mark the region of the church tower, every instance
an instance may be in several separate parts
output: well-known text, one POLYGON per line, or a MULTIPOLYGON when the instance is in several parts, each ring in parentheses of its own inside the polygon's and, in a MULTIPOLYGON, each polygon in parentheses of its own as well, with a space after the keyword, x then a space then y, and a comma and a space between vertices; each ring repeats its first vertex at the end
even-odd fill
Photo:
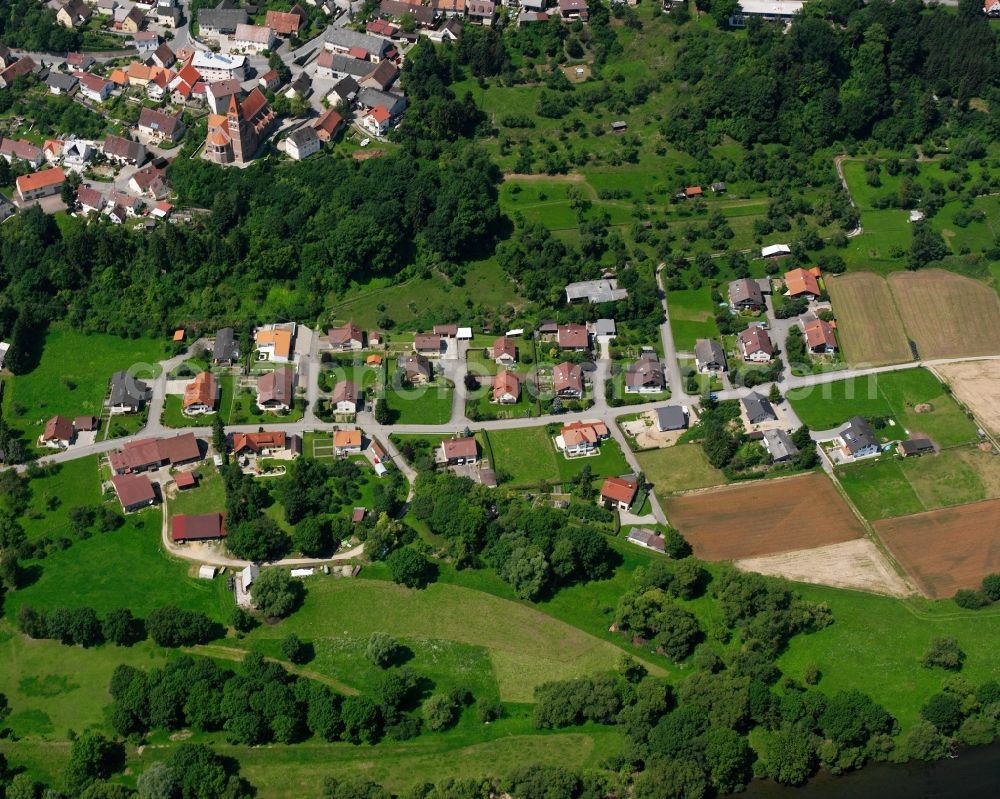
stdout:
POLYGON ((231 96, 227 114, 229 135, 235 162, 239 164, 245 163, 245 157, 248 155, 252 156, 252 152, 246 153, 244 149, 245 141, 245 126, 235 94, 231 96))

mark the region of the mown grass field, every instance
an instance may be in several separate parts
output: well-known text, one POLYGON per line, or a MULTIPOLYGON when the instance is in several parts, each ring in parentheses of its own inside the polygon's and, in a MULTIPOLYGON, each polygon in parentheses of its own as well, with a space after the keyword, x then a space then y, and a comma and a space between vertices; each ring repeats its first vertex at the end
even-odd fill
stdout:
POLYGON ((215 466, 209 461, 204 461, 196 470, 199 477, 197 486, 182 491, 178 489, 173 497, 169 502, 169 511, 171 516, 182 514, 200 514, 224 511, 226 503, 225 488, 221 475, 215 466))
POLYGON ((947 449, 935 455, 901 459, 886 455, 881 459, 838 468, 837 477, 861 512, 871 521, 1000 497, 1000 458, 971 446, 947 449))
POLYGON ((724 474, 709 463, 700 444, 680 444, 670 447, 637 453, 636 456, 647 478, 653 485, 655 493, 661 497, 678 492, 720 485, 726 482, 724 474))
POLYGON ((38 365, 27 374, 3 378, 3 415, 8 424, 23 431, 26 439, 33 444, 50 417, 59 414, 72 418, 81 415, 100 416, 109 381, 115 371, 132 369, 137 379, 151 379, 158 374, 157 361, 166 357, 166 342, 149 339, 126 339, 104 334, 84 334, 56 324, 45 335, 38 365))
POLYGON ((447 423, 451 419, 453 387, 441 383, 428 386, 416 387, 412 389, 386 389, 384 400, 389 409, 396 414, 394 424, 420 424, 435 425, 447 423))
POLYGON ((872 273, 857 272, 827 278, 826 283, 837 319, 837 335, 847 360, 853 366, 870 366, 905 362, 912 359, 907 337, 888 284, 884 278, 872 273))
POLYGON ((102 500, 97 455, 73 460, 53 467, 51 474, 31 480, 31 499, 27 511, 18 519, 30 540, 45 536, 54 539, 62 537, 74 537, 70 529, 69 512, 74 507, 98 504, 102 500))
POLYGON ((936 378, 928 370, 916 368, 833 382, 787 392, 787 396, 802 422, 813 430, 824 430, 836 427, 855 415, 892 417, 897 423, 897 428, 888 427, 882 433, 895 438, 923 435, 930 437, 940 446, 945 447, 976 440, 976 428, 936 378), (931 409, 916 413, 917 405, 929 405, 931 409))
POLYGON ((680 351, 693 352, 696 339, 703 338, 716 338, 720 335, 714 319, 718 309, 710 297, 710 287, 706 285, 701 288, 678 291, 668 291, 667 296, 671 328, 676 348, 680 351))
POLYGON ((511 477, 510 486, 534 486, 559 479, 566 481, 578 475, 585 466, 589 466, 594 479, 623 474, 630 470, 618 444, 612 439, 602 442, 597 455, 584 458, 568 459, 555 448, 552 438, 557 433, 551 433, 544 427, 535 427, 490 431, 488 435, 489 449, 485 447, 484 433, 479 434, 482 449, 488 454, 491 448, 495 461, 492 468, 506 471, 511 477))

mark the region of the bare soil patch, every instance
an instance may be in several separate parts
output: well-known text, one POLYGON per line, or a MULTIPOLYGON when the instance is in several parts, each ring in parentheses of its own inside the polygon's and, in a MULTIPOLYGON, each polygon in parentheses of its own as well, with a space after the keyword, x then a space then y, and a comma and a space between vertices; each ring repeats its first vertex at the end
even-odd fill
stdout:
POLYGON ((856 539, 864 536, 864 528, 826 475, 814 473, 785 479, 765 480, 666 499, 666 513, 670 521, 689 541, 697 557, 711 561, 740 559, 805 549, 856 539))
POLYGON ((363 161, 382 156, 386 154, 386 150, 381 148, 373 148, 371 149, 357 150, 352 154, 353 160, 363 161))
POLYGON ((983 577, 1000 570, 1000 499, 992 500, 875 522, 875 528, 890 552, 910 574, 921 591, 932 598, 952 597, 959 588, 977 588, 983 577))
POLYGON ((1000 433, 1000 361, 992 360, 947 364, 933 367, 939 376, 950 385, 955 396, 971 410, 985 426, 995 433, 1000 433))
POLYGON ((873 273, 858 272, 844 275, 826 277, 826 284, 837 321, 837 333, 846 358, 851 365, 882 365, 909 361, 912 357, 903 325, 895 306, 889 285, 884 278, 873 273))
POLYGON ((889 560, 870 539, 863 538, 820 547, 755 558, 739 560, 734 563, 739 569, 792 580, 840 588, 853 589, 903 598, 916 593, 915 588, 900 576, 889 560))
POLYGON ((933 269, 919 272, 898 272, 890 275, 889 282, 902 320, 909 337, 915 340, 921 359, 961 357, 1000 353, 1000 298, 995 291, 982 282, 946 271, 933 269))

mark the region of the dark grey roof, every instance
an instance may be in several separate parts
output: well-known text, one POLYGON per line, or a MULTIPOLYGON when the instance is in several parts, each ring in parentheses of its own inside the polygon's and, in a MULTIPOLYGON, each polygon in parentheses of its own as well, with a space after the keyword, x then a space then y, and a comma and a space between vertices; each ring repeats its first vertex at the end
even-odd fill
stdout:
POLYGON ((407 103, 405 98, 400 95, 369 88, 363 88, 359 90, 358 98, 359 102, 366 108, 374 108, 380 105, 384 105, 391 115, 396 116, 405 110, 407 103))
POLYGON ((766 448, 775 461, 787 460, 798 455, 799 451, 788 434, 783 430, 774 429, 764 431, 763 436, 766 448))
POLYGON ((626 370, 625 381, 627 387, 635 388, 647 386, 655 386, 664 387, 666 382, 663 365, 656 358, 654 353, 653 357, 643 357, 629 365, 626 370))
POLYGON ((699 366, 706 365, 717 365, 720 369, 724 369, 726 365, 726 360, 724 351, 722 347, 717 341, 709 339, 697 339, 695 349, 696 360, 699 366))
POLYGON ((324 37, 325 42, 342 49, 360 48, 379 58, 390 48, 391 44, 388 40, 368 35, 345 28, 327 27, 324 37))
POLYGON ((46 80, 47 85, 65 92, 69 91, 76 85, 77 80, 74 76, 52 71, 51 70, 46 80))
POLYGON ((748 301, 756 305, 763 305, 763 296, 757 281, 750 279, 739 279, 729 283, 729 298, 731 303, 735 305, 748 301))
POLYGON ((329 69, 333 72, 347 76, 360 77, 367 75, 372 71, 373 65, 371 62, 361 59, 354 58, 347 55, 335 53, 331 55, 331 63, 329 69))
POLYGON ((864 417, 856 416, 849 420, 848 425, 841 433, 841 437, 851 454, 855 454, 873 446, 877 446, 878 442, 874 432, 869 423, 864 417))
POLYGON ((900 447, 905 455, 920 454, 934 452, 934 446, 931 440, 926 438, 920 438, 901 441, 900 447))
POLYGON ((135 378, 124 371, 120 371, 113 374, 111 379, 110 400, 111 406, 125 406, 138 408, 147 398, 149 394, 148 386, 142 381, 135 378))
POLYGON ((301 97, 305 97, 311 92, 312 84, 311 80, 308 74, 304 72, 301 72, 290 85, 290 89, 298 93, 301 97))
POLYGON ((198 11, 198 23, 200 27, 206 27, 221 31, 235 32, 237 25, 248 23, 248 16, 246 10, 237 8, 229 9, 224 8, 208 9, 203 8, 198 11))
POLYGON ((658 422, 658 426, 661 431, 670 431, 683 429, 687 427, 687 417, 682 406, 676 405, 669 405, 661 407, 655 409, 658 422))
POLYGON ((310 125, 306 125, 297 129, 288 135, 288 139, 294 143, 298 147, 318 140, 318 136, 314 128, 310 125))
POLYGON ((356 80, 352 76, 347 76, 338 81, 334 86, 332 91, 343 99, 348 100, 357 95, 360 87, 356 80))
POLYGON ((234 332, 232 328, 229 327, 218 330, 216 334, 213 352, 213 356, 215 360, 220 361, 237 360, 238 356, 238 346, 234 338, 234 332))
POLYGON ((777 421, 777 416, 769 400, 756 392, 752 392, 741 400, 746 410, 748 418, 751 424, 757 424, 767 421, 777 421))

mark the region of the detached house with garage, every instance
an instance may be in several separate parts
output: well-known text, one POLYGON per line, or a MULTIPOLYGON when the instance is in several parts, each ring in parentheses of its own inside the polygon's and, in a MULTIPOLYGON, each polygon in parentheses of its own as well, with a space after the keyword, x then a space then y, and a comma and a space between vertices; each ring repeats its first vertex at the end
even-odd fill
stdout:
POLYGON ((582 368, 577 364, 566 362, 556 365, 553 369, 553 391, 556 396, 565 399, 582 399, 584 392, 584 380, 582 368))
POLYGON ((849 420, 847 425, 840 434, 839 438, 845 455, 852 458, 860 458, 876 454, 881 450, 876 436, 870 424, 864 417, 856 416, 849 420))
POLYGON ((807 349, 811 354, 828 354, 837 352, 837 341, 833 324, 817 318, 803 324, 803 332, 807 349))
POLYGON ((176 142, 180 140, 186 128, 182 118, 183 112, 181 111, 174 115, 167 114, 157 110, 143 107, 138 120, 138 133, 152 143, 158 143, 168 140, 176 142))
POLYGON ((606 440, 611 436, 606 423, 599 421, 592 422, 575 422, 563 426, 555 441, 557 447, 568 457, 573 457, 590 454, 598 449, 600 442, 606 440))
POLYGON ((185 387, 182 408, 184 415, 200 415, 215 412, 219 391, 215 376, 209 371, 202 371, 185 387))
POLYGON ((727 364, 724 350, 717 341, 708 339, 697 339, 695 346, 696 369, 702 374, 726 372, 727 364))
POLYGON ((418 334, 414 336, 413 348, 416 353, 425 356, 439 356, 442 351, 443 337, 439 334, 432 333, 430 334, 418 334))
POLYGON ((430 361, 422 355, 418 354, 406 354, 399 357, 397 364, 406 381, 412 385, 420 385, 428 383, 433 379, 433 367, 430 361))
POLYGON ((492 393, 493 401, 502 404, 516 404, 520 396, 520 379, 516 374, 505 369, 501 369, 494 377, 492 393))
POLYGON ((800 452, 787 432, 779 429, 763 430, 762 446, 771 456, 775 463, 781 463, 793 460, 800 452))
POLYGON ((600 502, 608 508, 626 511, 630 508, 635 499, 638 489, 638 482, 617 477, 607 477, 602 485, 600 492, 600 502))
POLYGON ((151 396, 151 390, 145 382, 137 379, 126 371, 117 371, 111 378, 108 404, 112 414, 130 414, 139 412, 151 396))
POLYGON ((511 366, 515 364, 517 359, 517 349, 513 339, 504 336, 496 339, 492 347, 491 356, 495 363, 505 366, 511 366))
POLYGON ((814 271, 797 268, 784 274, 786 289, 785 294, 790 297, 797 298, 801 297, 811 301, 817 300, 821 295, 818 281, 819 273, 818 268, 814 271))
POLYGON ((47 422, 44 430, 39 439, 39 444, 46 447, 57 449, 64 449, 69 447, 73 440, 75 433, 72 421, 65 417, 57 415, 53 417, 47 422))
POLYGON ((440 458, 445 463, 449 465, 474 464, 478 459, 478 447, 476 439, 472 436, 447 439, 443 440, 441 444, 440 458))
POLYGON ((728 290, 730 308, 734 310, 743 310, 758 311, 765 307, 764 297, 757 280, 745 278, 730 282, 728 290))
POLYGON ((656 358, 655 353, 649 353, 629 365, 625 373, 625 392, 635 394, 663 392, 666 388, 666 379, 662 363, 656 358))
POLYGON ((213 346, 213 364, 218 365, 231 365, 239 360, 239 348, 234 336, 233 328, 228 327, 217 330, 213 346))
POLYGON ((758 326, 753 326, 739 333, 737 340, 740 351, 745 361, 757 363, 765 363, 770 361, 774 354, 774 347, 766 330, 758 326))
POLYGON ((360 393, 357 386, 353 381, 345 380, 337 383, 331 396, 330 401, 331 408, 338 414, 355 414, 361 407, 360 393))
POLYGON ((757 425, 768 422, 775 422, 778 418, 771 403, 767 398, 756 392, 752 392, 745 397, 741 401, 747 416, 748 422, 752 425, 757 425))
POLYGON ((294 357, 293 343, 296 331, 296 326, 294 322, 268 325, 257 329, 255 339, 258 360, 280 363, 290 363, 294 357))
POLYGON ((281 367, 260 376, 257 381, 257 407, 263 411, 277 412, 288 411, 294 406, 294 370, 290 367, 281 367))
POLYGON ((557 331, 557 343, 560 349, 581 352, 587 352, 590 348, 590 342, 589 333, 585 325, 577 324, 567 324, 563 325, 559 325, 557 331))
POLYGON ((361 351, 364 347, 364 334, 359 326, 350 321, 337 328, 332 328, 327 331, 326 342, 330 349, 337 351, 361 351))

